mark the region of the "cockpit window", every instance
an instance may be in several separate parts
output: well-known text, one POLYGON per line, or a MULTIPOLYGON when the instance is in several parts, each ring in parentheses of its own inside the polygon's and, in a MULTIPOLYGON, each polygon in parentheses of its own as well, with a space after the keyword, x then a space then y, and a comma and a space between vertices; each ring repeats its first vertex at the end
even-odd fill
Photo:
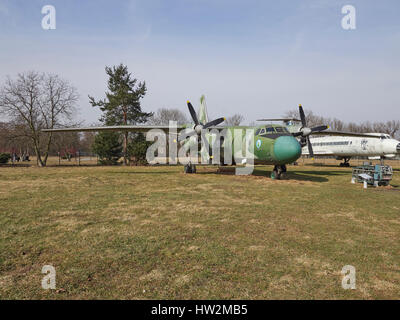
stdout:
POLYGON ((255 135, 267 135, 277 133, 289 133, 288 129, 285 127, 265 126, 267 127, 263 128, 260 128, 255 131, 255 135))

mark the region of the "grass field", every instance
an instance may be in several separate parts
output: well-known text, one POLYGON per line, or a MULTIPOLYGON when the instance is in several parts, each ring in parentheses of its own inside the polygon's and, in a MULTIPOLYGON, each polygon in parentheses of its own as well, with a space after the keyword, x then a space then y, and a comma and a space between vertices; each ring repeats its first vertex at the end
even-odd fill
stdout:
POLYGON ((350 184, 351 168, 300 166, 291 166, 286 180, 274 181, 267 177, 272 167, 257 167, 253 176, 236 176, 230 173, 216 174, 216 168, 199 168, 197 175, 184 175, 181 167, 15 167, 0 167, 0 299, 88 299, 97 298, 112 299, 400 299, 400 173, 397 168, 391 187, 363 189, 361 184, 350 184), (344 290, 341 285, 341 270, 344 265, 353 265, 356 269, 356 290, 344 290), (56 290, 41 289, 42 266, 49 264, 56 268, 56 290))

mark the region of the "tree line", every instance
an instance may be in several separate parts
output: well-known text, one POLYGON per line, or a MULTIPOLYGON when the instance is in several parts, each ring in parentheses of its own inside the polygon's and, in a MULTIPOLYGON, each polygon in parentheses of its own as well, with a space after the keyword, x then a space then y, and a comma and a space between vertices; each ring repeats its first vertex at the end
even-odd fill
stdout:
MULTIPOLYGON (((106 164, 116 164, 122 156, 124 166, 132 162, 138 163, 144 162, 146 151, 149 145, 142 134, 130 132, 101 132, 97 134, 88 132, 80 133, 76 132, 64 133, 42 133, 42 129, 47 128, 51 129, 66 126, 79 126, 74 117, 78 96, 76 88, 66 80, 56 75, 31 71, 19 74, 14 78, 8 77, 0 89, 0 114, 6 118, 0 122, 0 152, 9 150, 22 156, 33 153, 36 157, 38 166, 46 166, 49 154, 56 154, 62 151, 66 153, 78 150, 82 152, 93 152, 97 154, 101 163, 106 164)), ((163 108, 154 113, 150 112, 144 112, 141 107, 141 100, 145 95, 147 90, 145 82, 139 82, 128 70, 127 66, 121 64, 116 66, 104 68, 108 78, 106 96, 97 100, 92 96, 88 96, 90 104, 102 111, 100 122, 104 126, 131 125, 145 123, 158 125, 166 123, 170 120, 174 120, 181 124, 187 122, 186 116, 180 110, 163 108)))

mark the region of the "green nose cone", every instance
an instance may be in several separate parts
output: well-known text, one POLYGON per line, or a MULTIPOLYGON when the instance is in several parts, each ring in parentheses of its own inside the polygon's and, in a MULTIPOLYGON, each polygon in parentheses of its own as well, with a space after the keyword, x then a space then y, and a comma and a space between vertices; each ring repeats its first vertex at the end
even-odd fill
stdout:
POLYGON ((280 162, 285 163, 289 163, 293 162, 299 158, 301 154, 301 147, 298 141, 292 136, 281 136, 275 140, 274 146, 273 148, 275 159, 280 162))

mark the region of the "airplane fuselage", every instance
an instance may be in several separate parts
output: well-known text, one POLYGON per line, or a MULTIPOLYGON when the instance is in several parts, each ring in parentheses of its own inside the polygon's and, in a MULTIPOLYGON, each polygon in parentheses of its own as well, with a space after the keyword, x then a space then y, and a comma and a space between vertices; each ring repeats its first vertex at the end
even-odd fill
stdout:
MULTIPOLYGON (((264 164, 283 165, 292 163, 298 159, 301 155, 301 148, 300 144, 284 126, 274 125, 264 125, 262 126, 252 127, 248 126, 232 127, 228 128, 232 139, 231 141, 224 139, 221 145, 221 161, 228 142, 232 150, 232 155, 236 155, 236 160, 246 160, 246 157, 251 154, 254 156, 254 164, 264 164), (247 130, 251 130, 248 139, 245 139, 246 132, 250 132, 247 130), (235 130, 240 130, 240 135, 238 136, 235 130), (240 139, 239 143, 235 142, 235 139, 240 139)), ((213 140, 213 133, 208 133, 206 136, 211 146, 212 146, 215 140, 213 140)), ((195 139, 192 143, 196 143, 195 139)))
MULTIPOLYGON (((330 155, 344 158, 347 157, 361 156, 370 157, 380 157, 393 158, 400 154, 400 141, 396 140, 385 134, 381 134, 380 138, 373 137, 369 138, 349 137, 344 136, 342 137, 329 136, 317 137, 311 137, 311 142, 315 155, 326 156, 330 155)), ((307 155, 308 151, 306 147, 301 151, 307 155)))

